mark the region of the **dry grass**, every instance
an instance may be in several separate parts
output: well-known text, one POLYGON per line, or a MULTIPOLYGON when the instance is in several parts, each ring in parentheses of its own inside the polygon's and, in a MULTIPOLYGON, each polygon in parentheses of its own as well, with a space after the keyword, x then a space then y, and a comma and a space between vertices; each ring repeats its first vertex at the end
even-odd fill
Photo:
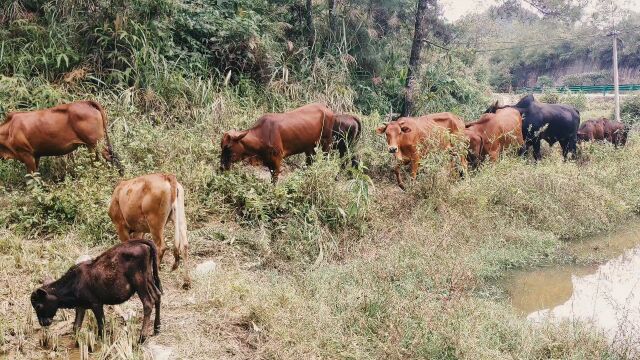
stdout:
MULTIPOLYGON (((109 335, 105 344, 90 338, 95 328, 91 321, 85 324, 78 349, 70 335, 73 312, 61 312, 48 335, 38 326, 28 296, 47 273, 59 276, 82 254, 97 255, 115 242, 108 220, 101 215, 116 179, 109 168, 93 166, 80 154, 74 163, 50 161, 43 170, 43 186, 25 185, 20 165, 2 163, 3 191, 0 202, 8 209, 27 205, 26 215, 39 209, 27 203, 40 196, 56 195, 37 204, 57 204, 49 215, 72 210, 75 221, 57 220, 42 231, 41 218, 5 218, 0 240, 0 354, 11 359, 78 356, 92 348, 91 357, 108 359, 149 358, 151 344, 171 348, 173 358, 205 359, 393 358, 483 359, 596 358, 616 355, 603 339, 585 329, 560 326, 533 327, 512 310, 492 284, 509 269, 565 261, 565 241, 607 230, 635 215, 640 207, 640 144, 635 136, 624 151, 601 145, 586 145, 580 162, 564 163, 556 148, 547 151, 547 158, 538 164, 511 157, 487 166, 448 186, 423 173, 407 193, 398 189, 390 175, 391 161, 382 151, 383 139, 366 130, 358 150, 373 182, 362 175, 343 173, 334 181, 339 165, 335 159, 323 160, 306 169, 298 158, 288 161, 288 172, 275 188, 246 168, 224 175, 211 173, 219 151, 208 135, 248 125, 265 107, 244 109, 227 96, 212 97, 189 109, 189 121, 154 124, 149 113, 141 112, 129 94, 107 95, 116 148, 123 157, 130 176, 158 170, 176 172, 188 191, 187 204, 193 265, 212 260, 218 264, 216 272, 195 277, 192 290, 182 290, 179 274, 170 272, 166 263, 161 273, 164 289, 161 334, 140 348, 133 343, 140 325, 141 307, 136 298, 121 306, 125 313, 132 309, 137 315, 125 321, 116 311, 108 311, 109 335), (367 196, 358 195, 353 184, 369 184, 367 196), (348 207, 358 200, 358 211, 351 214, 348 207), (57 177, 74 168, 77 174, 57 177), (231 182, 231 188, 211 187, 231 182), (18 226, 32 220, 30 229, 18 226), (250 199, 241 195, 254 190, 250 199)), ((362 117, 367 129, 374 127, 380 116, 362 117)))

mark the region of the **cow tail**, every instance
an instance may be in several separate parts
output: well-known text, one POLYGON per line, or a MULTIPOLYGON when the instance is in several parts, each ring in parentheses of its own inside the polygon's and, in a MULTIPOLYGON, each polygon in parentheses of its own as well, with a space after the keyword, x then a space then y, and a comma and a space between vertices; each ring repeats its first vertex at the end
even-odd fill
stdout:
POLYGON ((188 267, 188 252, 189 246, 187 236, 187 228, 184 201, 184 187, 176 180, 175 176, 171 176, 172 202, 172 209, 174 224, 174 261, 173 270, 177 269, 181 256, 184 261, 184 282, 183 287, 187 288, 190 287, 190 279, 188 267))
POLYGON ((118 156, 115 152, 109 137, 108 128, 108 120, 107 115, 102 106, 97 102, 89 99, 88 103, 99 111, 101 115, 103 122, 103 129, 105 134, 105 138, 108 152, 111 159, 111 164, 117 167, 119 172, 121 176, 124 175, 124 169, 118 156))
POLYGON ((355 144, 360 138, 362 129, 362 125, 360 120, 356 117, 355 116, 353 117, 357 124, 357 128, 354 134, 353 143, 355 144))
POLYGON ((156 246, 154 242, 146 239, 142 239, 141 242, 150 247, 150 251, 152 262, 152 268, 154 283, 155 286, 158 290, 161 295, 163 292, 159 274, 158 255, 156 246))

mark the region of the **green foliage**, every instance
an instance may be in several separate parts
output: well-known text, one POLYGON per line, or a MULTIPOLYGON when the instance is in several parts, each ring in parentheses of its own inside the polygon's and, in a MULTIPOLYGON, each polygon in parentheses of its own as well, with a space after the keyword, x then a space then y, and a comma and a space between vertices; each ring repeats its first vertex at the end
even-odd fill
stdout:
POLYGON ((583 85, 585 86, 606 85, 610 84, 612 80, 612 76, 610 71, 605 70, 597 72, 590 72, 578 74, 573 74, 564 76, 561 80, 561 83, 566 86, 579 86, 583 85))
POLYGON ((587 109, 588 99, 584 93, 560 93, 556 91, 552 90, 545 90, 542 95, 538 96, 538 100, 544 103, 553 104, 565 104, 570 105, 574 107, 579 111, 583 111, 587 109))
POLYGON ((553 86, 553 80, 551 77, 544 75, 538 77, 536 85, 537 86, 544 88, 553 86))
MULTIPOLYGON (((7 195, 15 205, 5 213, 0 220, 6 226, 13 228, 18 232, 32 238, 66 233, 72 228, 77 229, 92 245, 114 239, 113 227, 106 211, 114 177, 108 175, 93 163, 93 155, 85 151, 81 151, 70 164, 62 164, 56 168, 51 162, 44 162, 42 171, 47 177, 56 176, 55 170, 60 172, 57 176, 65 178, 60 183, 48 184, 39 174, 26 176, 26 187, 24 191, 17 189, 7 195), (76 190, 82 188, 81 192, 76 190)), ((23 166, 14 162, 14 166, 23 166)))
POLYGON ((628 124, 634 124, 640 121, 640 95, 635 95, 633 96, 629 96, 624 98, 621 104, 620 111, 620 116, 622 121, 628 124))

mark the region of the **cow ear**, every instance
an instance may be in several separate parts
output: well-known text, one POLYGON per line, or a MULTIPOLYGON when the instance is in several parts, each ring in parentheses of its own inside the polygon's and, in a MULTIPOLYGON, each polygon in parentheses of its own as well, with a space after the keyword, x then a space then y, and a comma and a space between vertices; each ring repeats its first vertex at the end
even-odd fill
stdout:
POLYGON ((246 131, 238 131, 232 130, 227 133, 231 140, 235 141, 239 141, 240 140, 245 136, 246 136, 248 132, 246 131))
POLYGON ((45 299, 48 294, 46 290, 42 288, 38 288, 35 293, 37 298, 40 299, 45 299))
POLYGON ((376 129, 376 133, 378 134, 382 134, 385 133, 386 129, 388 125, 388 123, 384 123, 376 129))

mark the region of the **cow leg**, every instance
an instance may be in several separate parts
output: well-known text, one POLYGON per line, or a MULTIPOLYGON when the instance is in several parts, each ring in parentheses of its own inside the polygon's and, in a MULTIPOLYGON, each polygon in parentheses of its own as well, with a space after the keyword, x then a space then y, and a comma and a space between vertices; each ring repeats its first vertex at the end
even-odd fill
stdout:
POLYGON ((402 179, 401 175, 401 171, 400 164, 396 164, 394 171, 396 178, 398 186, 403 190, 405 190, 405 186, 402 179))
POLYGON ((160 265, 164 255, 167 249, 166 244, 164 240, 164 224, 161 225, 153 223, 150 223, 151 231, 151 235, 154 242, 158 250, 158 259, 160 265))
POLYGON ((155 309, 154 330, 154 335, 157 335, 160 331, 161 322, 160 318, 161 298, 159 295, 158 297, 155 301, 155 309))
POLYGON ((128 228, 124 224, 120 223, 116 224, 116 230, 118 237, 122 243, 130 240, 130 233, 128 228))
POLYGON ((490 159, 495 163, 496 162, 499 160, 499 151, 497 150, 492 150, 494 151, 490 151, 489 154, 490 159))
POLYGON ((537 140, 534 140, 532 145, 533 147, 533 153, 535 161, 539 161, 541 158, 541 144, 540 139, 535 139, 537 140))
POLYGON ((310 152, 305 152, 306 160, 306 165, 308 166, 312 164, 313 162, 313 156, 316 154, 315 151, 308 151, 310 152))
POLYGON ((414 180, 416 180, 419 166, 419 159, 415 158, 416 159, 412 159, 410 163, 411 177, 414 180))
POLYGON ((86 311, 86 308, 76 307, 75 310, 75 318, 74 322, 73 329, 74 334, 77 334, 81 327, 83 322, 86 311))
POLYGON ((576 152, 576 148, 577 148, 575 140, 571 139, 567 140, 564 140, 560 141, 560 147, 562 147, 562 157, 563 155, 565 161, 567 161, 569 157, 569 154, 573 155, 570 157, 575 158, 576 152))
POLYGON ((31 154, 29 153, 21 152, 16 155, 16 159, 24 163, 29 173, 33 173, 37 171, 38 169, 38 162, 37 162, 35 157, 31 154))
POLYGON ((139 342, 142 343, 145 341, 147 336, 154 334, 150 328, 151 324, 150 318, 153 310, 154 305, 154 301, 152 300, 150 295, 144 286, 140 286, 138 289, 138 294, 142 303, 143 307, 143 320, 141 332, 139 342))
POLYGON ((282 159, 278 158, 273 158, 275 159, 271 159, 270 163, 268 166, 271 172, 272 178, 272 183, 275 184, 277 183, 279 175, 281 171, 281 163, 282 159))
POLYGON ((101 305, 97 305, 91 308, 95 316, 98 328, 98 334, 100 338, 104 338, 104 313, 103 306, 101 305))

